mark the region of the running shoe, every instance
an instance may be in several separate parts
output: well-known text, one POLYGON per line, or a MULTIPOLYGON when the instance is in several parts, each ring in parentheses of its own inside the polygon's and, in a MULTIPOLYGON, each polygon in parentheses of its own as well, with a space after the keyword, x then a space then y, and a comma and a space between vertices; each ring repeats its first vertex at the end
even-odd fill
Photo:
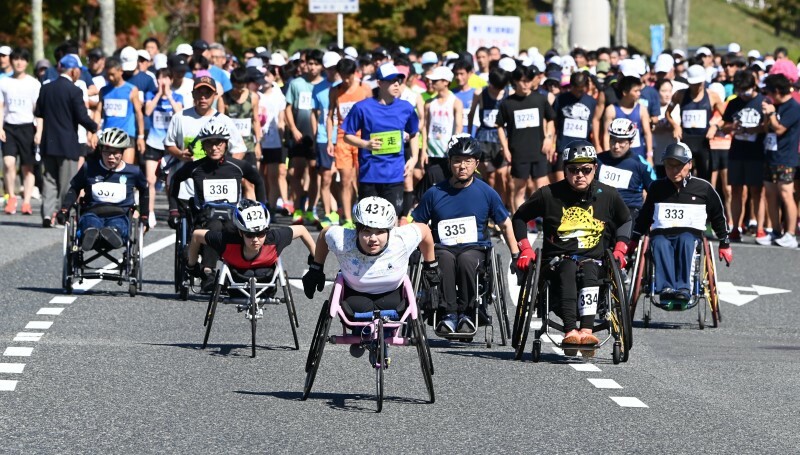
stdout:
POLYGON ((5 213, 11 215, 16 214, 17 206, 17 199, 19 199, 15 196, 10 196, 4 209, 5 213))
POLYGON ((285 203, 281 206, 279 206, 279 213, 284 216, 292 216, 293 212, 294 212, 294 208, 293 204, 289 203, 285 203))
POLYGON ((565 334, 563 340, 563 344, 568 344, 573 345, 582 344, 581 341, 582 339, 581 332, 575 329, 574 329, 565 334))
POLYGON ((149 216, 148 217, 148 225, 149 229, 153 229, 156 225, 157 223, 156 218, 154 212, 150 212, 149 216))
POLYGON ((303 219, 304 223, 312 225, 316 225, 320 222, 315 213, 311 211, 306 211, 303 215, 303 219))
POLYGON ((798 243, 795 235, 787 232, 781 237, 774 240, 777 245, 786 248, 798 248, 798 243))
POLYGON ((331 212, 319 221, 319 226, 323 229, 328 227, 332 225, 339 225, 339 215, 335 212, 331 212))
POLYGON ((32 215, 33 213, 30 203, 23 203, 22 205, 21 212, 22 214, 27 215, 32 215))
POLYGON ((292 215, 292 224, 297 225, 302 225, 303 223, 303 211, 299 210, 295 210, 292 215))
POLYGON ((116 229, 109 227, 105 227, 100 230, 100 235, 108 244, 111 248, 116 249, 121 248, 124 244, 123 240, 119 233, 118 233, 116 229))
POLYGON ((741 241, 741 234, 738 228, 734 229, 729 232, 729 238, 730 242, 736 243, 740 243, 741 241))
POLYGON ((680 289, 674 293, 674 299, 679 300, 687 301, 691 299, 691 292, 687 289, 680 289))
POLYGON ((341 226, 346 229, 355 229, 356 227, 353 221, 351 220, 346 220, 344 224, 341 226))
POLYGON ((467 334, 474 333, 476 332, 476 328, 474 323, 469 316, 462 315, 459 320, 457 329, 458 333, 462 333, 467 334))
POLYGON ((83 234, 82 238, 81 247, 82 251, 91 251, 94 247, 94 246, 99 235, 99 230, 96 228, 87 228, 83 234))
POLYGON ((771 245, 773 240, 773 236, 769 233, 766 232, 762 230, 763 231, 758 231, 757 235, 755 239, 756 243, 763 246, 767 246, 771 245))
POLYGON ((440 321, 436 328, 436 333, 446 334, 450 334, 456 332, 456 327, 458 322, 456 314, 447 314, 444 319, 440 321))

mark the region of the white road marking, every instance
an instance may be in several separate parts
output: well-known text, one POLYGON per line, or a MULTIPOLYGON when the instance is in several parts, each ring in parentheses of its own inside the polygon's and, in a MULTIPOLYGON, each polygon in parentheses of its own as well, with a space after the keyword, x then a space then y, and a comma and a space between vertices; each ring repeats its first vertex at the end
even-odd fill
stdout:
POLYGON ((14 337, 13 341, 17 342, 22 341, 28 341, 39 342, 44 333, 20 332, 14 337))
POLYGON ((737 286, 731 282, 718 281, 717 286, 718 294, 720 300, 737 306, 741 306, 753 301, 760 296, 787 293, 793 292, 791 290, 755 285, 750 287, 744 286, 737 286), (741 294, 745 292, 750 294, 741 294))
POLYGON ((76 296, 56 296, 51 299, 49 303, 52 304, 71 304, 76 300, 76 296))
POLYGON ((622 386, 612 379, 594 378, 587 378, 588 381, 597 388, 602 389, 622 389, 622 386))
POLYGON ((577 371, 588 372, 599 372, 602 370, 595 365, 588 363, 569 363, 570 366, 577 371))
POLYGON ((556 354, 564 356, 565 355, 563 350, 557 347, 553 346, 552 349, 556 354))
POLYGON ((63 312, 64 308, 43 307, 35 314, 40 315, 59 315, 63 312))
POLYGON ((169 235, 161 239, 152 243, 148 244, 144 246, 143 251, 142 257, 145 258, 175 243, 175 235, 169 235))
POLYGON ((611 399, 616 402, 619 406, 624 407, 648 408, 648 406, 636 397, 616 397, 612 396, 611 399))
POLYGON ((54 322, 50 321, 30 321, 25 327, 25 329, 33 329, 46 330, 50 328, 54 322))
POLYGON ((0 391, 14 391, 17 385, 18 381, 16 380, 0 380, 0 391))
POLYGON ((34 348, 30 347, 7 347, 2 355, 7 356, 16 356, 27 357, 32 354, 34 348))
POLYGON ((25 365, 24 363, 0 363, 0 373, 5 374, 20 374, 23 372, 25 365))

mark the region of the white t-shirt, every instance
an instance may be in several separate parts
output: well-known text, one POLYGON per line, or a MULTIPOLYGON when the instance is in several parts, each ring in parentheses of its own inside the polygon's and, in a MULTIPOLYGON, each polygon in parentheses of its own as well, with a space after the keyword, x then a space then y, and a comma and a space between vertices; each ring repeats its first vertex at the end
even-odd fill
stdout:
POLYGON ((183 96, 183 102, 184 110, 194 106, 192 91, 193 93, 193 80, 189 78, 184 77, 183 81, 181 86, 176 88, 173 85, 173 91, 183 96))
POLYGON ((2 101, 4 106, 4 122, 9 124, 18 125, 30 124, 34 123, 34 116, 33 112, 38 99, 41 83, 35 78, 29 75, 25 75, 21 80, 13 77, 7 77, 0 79, 0 101, 2 101))
POLYGON ((261 146, 265 149, 281 149, 282 143, 278 126, 278 119, 280 114, 285 108, 287 104, 285 97, 281 90, 274 86, 268 95, 261 93, 259 100, 259 114, 265 116, 265 121, 262 127, 262 135, 261 146))
POLYGON ((357 246, 357 234, 355 229, 346 229, 340 226, 332 226, 326 234, 326 241, 330 251, 335 254, 340 265, 340 269, 347 286, 356 291, 373 294, 378 294, 394 291, 400 286, 407 271, 410 256, 422 240, 422 236, 418 227, 413 224, 395 228, 391 230, 386 249, 379 256, 369 256, 362 253, 357 246))
MULTIPOLYGON (((175 146, 182 150, 186 148, 192 143, 202 129, 213 117, 213 121, 225 123, 231 135, 229 152, 234 153, 245 153, 247 149, 239 132, 232 121, 227 115, 221 114, 215 116, 199 116, 193 107, 175 114, 170 121, 166 137, 164 141, 164 146, 175 146)), ((202 147, 199 141, 197 141, 194 148, 199 151, 202 147)), ((195 157, 204 156, 204 152, 198 152, 195 157)))

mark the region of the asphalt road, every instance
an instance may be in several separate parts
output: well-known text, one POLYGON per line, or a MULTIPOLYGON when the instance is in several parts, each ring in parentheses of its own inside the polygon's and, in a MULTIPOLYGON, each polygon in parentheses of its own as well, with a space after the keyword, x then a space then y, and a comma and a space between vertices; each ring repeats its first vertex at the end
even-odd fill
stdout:
MULTIPOLYGON (((62 229, 41 229, 38 217, 0 216, 0 453, 354 453, 429 453, 433 452, 624 453, 747 453, 796 452, 800 446, 798 389, 800 385, 800 316, 797 312, 799 251, 734 244, 735 262, 730 268, 719 268, 720 281, 729 282, 729 301, 722 301, 723 326, 698 330, 695 312, 669 313, 654 309, 651 328, 644 328, 637 310, 630 362, 613 366, 609 345, 592 360, 562 357, 546 344, 541 363, 514 361, 511 347, 485 348, 479 335, 471 345, 432 339, 436 403, 429 405, 414 348, 392 348, 392 365, 386 374, 387 396, 382 414, 374 413, 374 374, 365 358, 353 359, 345 346, 327 345, 311 398, 301 402, 306 356, 317 315, 329 288, 309 302, 298 288, 294 288, 300 323, 301 351, 294 350, 285 308, 269 307, 259 325, 258 358, 250 358, 249 322, 230 305, 219 309, 208 349, 200 350, 207 297, 193 296, 187 303, 177 300, 172 287, 172 255, 171 232, 160 225, 146 237, 150 254, 145 260, 143 293, 133 299, 117 283, 103 282, 67 300, 60 288, 62 229)), ((306 249, 298 241, 284 253, 284 264, 293 279, 305 270, 306 249)), ((333 259, 325 267, 330 279, 337 268, 333 259)))

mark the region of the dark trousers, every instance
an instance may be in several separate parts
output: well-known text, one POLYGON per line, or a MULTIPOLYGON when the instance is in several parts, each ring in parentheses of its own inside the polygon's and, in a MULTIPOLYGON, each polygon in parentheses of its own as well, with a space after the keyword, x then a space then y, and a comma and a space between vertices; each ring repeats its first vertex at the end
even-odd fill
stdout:
MULTIPOLYGON (((565 333, 577 329, 578 311, 578 291, 583 288, 596 286, 600 286, 600 267, 594 260, 583 260, 579 263, 566 257, 558 265, 555 270, 551 272, 550 301, 551 310, 555 312, 562 319, 565 333)), ((581 317, 581 328, 592 328, 595 318, 594 314, 581 317)))
POLYGON ((63 198, 68 191, 71 179, 78 171, 78 160, 71 160, 64 157, 48 156, 46 155, 42 157, 42 162, 44 171, 43 178, 42 201, 41 214, 43 219, 50 218, 60 209, 63 198))
POLYGON ((403 296, 403 286, 389 292, 378 294, 370 294, 356 291, 345 285, 343 289, 343 294, 342 307, 346 315, 352 319, 355 313, 371 312, 377 309, 382 310, 395 310, 401 315, 405 307, 403 296))
POLYGON ((674 290, 687 290, 691 293, 690 285, 694 253, 699 240, 695 234, 688 232, 672 235, 653 235, 650 239, 650 246, 655 268, 655 278, 654 288, 656 293, 660 293, 664 288, 668 287, 674 290))
POLYGON ((458 314, 465 313, 472 305, 477 293, 477 284, 476 280, 479 266, 486 259, 484 250, 472 246, 464 247, 436 245, 435 251, 441 274, 443 298, 441 309, 447 314, 453 313, 458 314))

